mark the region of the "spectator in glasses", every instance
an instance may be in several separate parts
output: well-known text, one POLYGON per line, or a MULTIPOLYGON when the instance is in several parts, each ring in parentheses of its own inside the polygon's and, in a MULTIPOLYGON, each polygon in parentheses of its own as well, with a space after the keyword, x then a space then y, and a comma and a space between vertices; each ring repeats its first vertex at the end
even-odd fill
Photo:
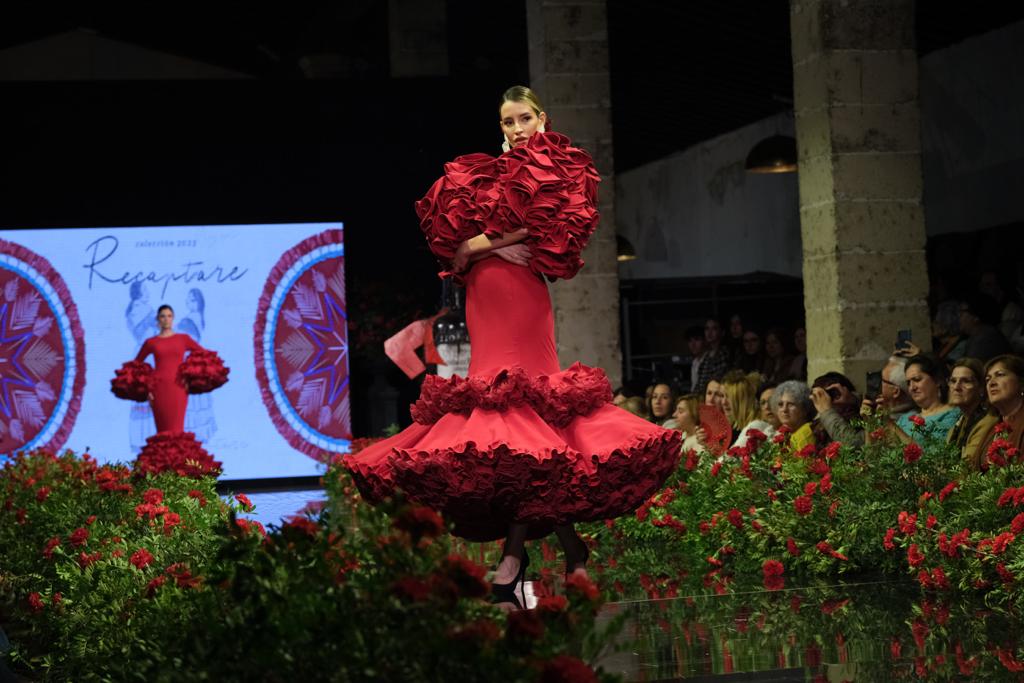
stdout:
POLYGON ((984 388, 984 367, 978 359, 964 358, 959 360, 953 365, 948 382, 949 388, 949 404, 959 409, 961 413, 960 417, 949 433, 947 440, 959 448, 968 469, 978 471, 981 467, 981 444, 989 431, 999 419, 989 413, 984 388))
POLYGON ((850 379, 838 372, 829 372, 813 380, 811 392, 811 399, 818 414, 813 427, 816 441, 819 445, 825 445, 833 440, 848 444, 863 443, 863 430, 850 422, 858 417, 861 402, 850 379))
POLYGON ((960 410, 946 403, 948 386, 945 366, 933 356, 924 353, 910 358, 906 361, 905 374, 909 395, 916 407, 894 420, 890 415, 885 424, 886 430, 905 443, 913 441, 923 444, 940 436, 945 439, 960 416, 960 410), (915 419, 924 421, 923 425, 915 424, 915 419))

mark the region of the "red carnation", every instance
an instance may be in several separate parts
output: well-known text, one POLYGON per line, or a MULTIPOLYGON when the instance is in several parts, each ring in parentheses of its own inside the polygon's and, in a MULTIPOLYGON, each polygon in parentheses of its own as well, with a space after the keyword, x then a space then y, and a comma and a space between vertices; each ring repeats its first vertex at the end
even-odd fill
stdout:
POLYGON ((546 627, 537 610, 519 610, 508 613, 506 635, 510 640, 519 641, 534 641, 542 638, 546 627))
POLYGON ((784 566, 780 561, 773 559, 769 559, 764 561, 762 568, 763 575, 766 577, 777 576, 781 576, 784 572, 784 566))
POLYGON ((33 592, 28 595, 28 602, 33 612, 41 612, 44 608, 44 604, 39 593, 37 592, 33 592))
POLYGON ((716 461, 713 465, 710 471, 710 475, 713 477, 717 476, 722 467, 722 463, 720 461, 716 461))
POLYGON ((148 566, 153 561, 154 557, 147 549, 143 548, 133 553, 130 558, 130 563, 141 570, 148 566))
POLYGON ((85 544, 90 534, 88 530, 83 527, 79 527, 73 532, 69 538, 69 542, 72 546, 79 547, 85 544))
POLYGON ((786 543, 787 548, 787 552, 792 556, 800 556, 801 552, 796 543, 792 537, 788 537, 786 543))
POLYGON ((740 529, 743 527, 743 516, 742 512, 735 508, 732 508, 728 514, 728 520, 735 528, 740 529))
POLYGON ((540 596, 536 605, 536 609, 540 612, 562 612, 566 610, 568 606, 568 601, 564 596, 560 595, 540 596))
POLYGON ((179 513, 169 512, 164 515, 163 519, 164 523, 163 528, 165 534, 170 535, 175 527, 180 525, 181 521, 179 513))
POLYGON ((927 529, 932 529, 937 523, 937 518, 933 515, 929 515, 926 520, 925 525, 927 529))
POLYGON ((429 596, 431 592, 430 586, 424 581, 415 577, 403 577, 394 582, 391 591, 405 601, 420 602, 425 601, 429 596))
POLYGON ((917 544, 915 543, 909 546, 907 553, 908 564, 912 567, 918 567, 926 558, 920 551, 917 544))
POLYGON ((311 537, 315 537, 319 532, 319 525, 306 517, 296 515, 288 518, 283 527, 286 530, 290 529, 299 531, 302 533, 311 537))
POLYGON ((826 494, 830 491, 832 487, 831 472, 825 474, 819 484, 819 489, 822 494, 826 494))
POLYGON ((54 549, 60 545, 61 541, 60 537, 54 537, 49 539, 44 547, 42 554, 46 559, 51 559, 54 549))
POLYGON ((891 551, 891 550, 895 549, 895 545, 893 541, 896 531, 894 528, 888 528, 885 537, 883 541, 883 547, 887 550, 891 551))
POLYGON ((803 490, 805 496, 812 496, 817 490, 818 485, 817 482, 810 481, 805 483, 803 490))
POLYGON ((700 457, 699 456, 695 449, 691 449, 686 453, 685 464, 685 469, 688 471, 692 471, 696 469, 699 464, 700 457))
POLYGON ((841 553, 833 549, 829 543, 825 541, 821 541, 816 546, 819 552, 821 553, 842 561, 847 561, 848 557, 841 553))
POLYGON ((1007 569, 1003 563, 996 563, 996 570, 1004 584, 1010 584, 1014 582, 1015 578, 1014 574, 1007 569))
POLYGON ((393 527, 407 533, 415 539, 423 537, 431 538, 439 536, 444 530, 444 523, 442 519, 436 512, 429 508, 421 506, 410 506, 403 509, 395 518, 392 523, 393 527))
POLYGON ((255 508, 255 507, 251 500, 243 493, 239 493, 234 496, 235 500, 239 503, 244 511, 248 512, 252 512, 255 508))
POLYGON ((167 577, 164 575, 158 575, 147 583, 146 588, 146 595, 151 598, 155 595, 156 591, 167 581, 167 577))
POLYGON ((901 533, 908 535, 912 535, 916 532, 917 528, 916 524, 917 520, 917 514, 912 515, 905 511, 901 511, 898 515, 898 523, 901 533))
POLYGON ((919 427, 924 427, 926 423, 924 418, 917 414, 909 416, 909 420, 915 425, 919 427))
POLYGON ((947 497, 952 494, 958 485, 958 481, 952 481, 943 488, 940 492, 938 497, 940 502, 944 502, 947 497))
POLYGON ((794 508, 799 515, 803 516, 809 514, 813 508, 813 501, 809 496, 803 495, 795 498, 793 504, 794 504, 794 508))
POLYGON ((162 490, 154 488, 149 488, 144 492, 142 497, 144 502, 151 505, 158 505, 163 502, 164 494, 162 490))
POLYGON ((200 507, 204 507, 206 505, 207 501, 205 497, 201 491, 193 489, 188 492, 188 497, 198 500, 200 507))
POLYGON ((50 493, 50 488, 44 486, 39 489, 36 493, 36 499, 38 502, 42 502, 46 500, 50 493))
POLYGON ((916 443, 913 442, 906 444, 903 450, 903 457, 905 462, 909 464, 919 460, 923 453, 921 446, 916 443))
POLYGON ((933 583, 937 589, 944 590, 949 590, 951 586, 942 568, 940 567, 936 567, 931 571, 933 583))
POLYGON ((585 575, 578 573, 572 573, 565 579, 565 587, 567 594, 578 594, 582 596, 587 600, 591 602, 597 601, 600 596, 600 592, 598 588, 590 578, 585 575))
POLYGON ((822 453, 826 459, 830 460, 837 457, 842 446, 841 442, 833 441, 822 449, 822 453))
POLYGON ((102 558, 102 553, 98 551, 90 554, 84 552, 80 552, 78 558, 78 563, 83 570, 98 561, 102 558))

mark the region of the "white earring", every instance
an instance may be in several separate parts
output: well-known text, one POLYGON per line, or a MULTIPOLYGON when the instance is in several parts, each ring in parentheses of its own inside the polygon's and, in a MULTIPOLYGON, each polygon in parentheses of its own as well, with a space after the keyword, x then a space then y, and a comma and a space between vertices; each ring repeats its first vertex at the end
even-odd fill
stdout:
POLYGON ((511 148, 507 138, 503 136, 502 148, 503 152, 508 152, 511 148))

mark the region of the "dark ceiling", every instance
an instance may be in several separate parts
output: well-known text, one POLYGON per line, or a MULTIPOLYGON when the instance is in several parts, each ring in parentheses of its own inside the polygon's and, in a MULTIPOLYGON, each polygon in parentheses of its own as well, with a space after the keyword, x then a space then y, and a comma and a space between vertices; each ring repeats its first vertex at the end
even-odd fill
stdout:
MULTIPOLYGON (((787 0, 608 0, 617 170, 629 169, 781 111, 791 104, 792 88, 787 0)), ((186 5, 117 5, 90 3, 57 12, 42 4, 20 6, 18 18, 7 16, 0 24, 0 48, 84 26, 108 37, 220 65, 265 80, 303 79, 302 57, 324 52, 344 55, 355 79, 388 79, 388 3, 383 0, 303 1, 271 4, 227 2, 186 5)), ((507 83, 524 80, 528 74, 525 45, 525 11, 517 4, 453 0, 446 2, 452 77, 507 83)), ((976 0, 970 3, 920 0, 915 5, 918 49, 923 54, 1024 18, 1024 3, 995 0, 976 0)))

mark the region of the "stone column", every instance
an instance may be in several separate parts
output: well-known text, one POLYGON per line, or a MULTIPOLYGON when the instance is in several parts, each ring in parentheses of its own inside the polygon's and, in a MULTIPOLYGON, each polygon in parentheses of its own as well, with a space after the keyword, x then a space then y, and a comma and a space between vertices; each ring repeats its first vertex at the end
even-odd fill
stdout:
POLYGON ((865 370, 876 370, 893 349, 898 329, 912 329, 915 344, 926 350, 931 346, 922 198, 917 59, 914 49, 913 0, 790 0, 791 21, 805 307, 808 336, 808 374, 811 379, 830 369, 843 372, 863 389, 865 370))
POLYGON ((531 87, 537 92, 551 118, 554 129, 569 136, 575 144, 591 153, 602 178, 599 190, 601 222, 583 255, 586 265, 573 280, 556 282, 550 287, 554 305, 559 358, 564 368, 576 361, 605 369, 613 386, 621 381, 619 290, 616 254, 614 200, 615 192, 613 164, 607 14, 605 0, 526 0, 531 87))

